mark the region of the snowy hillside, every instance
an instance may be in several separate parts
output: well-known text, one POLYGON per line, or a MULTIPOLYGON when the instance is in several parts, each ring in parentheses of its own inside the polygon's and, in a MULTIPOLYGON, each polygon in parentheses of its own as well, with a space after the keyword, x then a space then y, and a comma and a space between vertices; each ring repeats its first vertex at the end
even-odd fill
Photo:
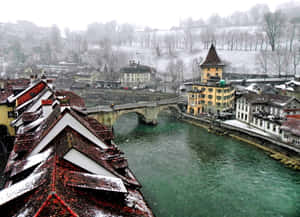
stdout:
MULTIPOLYGON (((177 50, 173 58, 164 53, 159 57, 157 57, 154 49, 146 49, 131 47, 121 47, 120 49, 129 53, 129 57, 133 59, 139 60, 141 63, 153 66, 157 68, 158 72, 162 73, 166 72, 169 61, 179 59, 183 60, 185 66, 184 75, 185 78, 192 78, 192 65, 193 59, 204 60, 207 54, 208 50, 200 50, 196 52, 192 53, 187 52, 183 50, 177 50)), ((256 65, 256 57, 257 52, 253 51, 237 51, 217 50, 218 53, 222 61, 228 62, 227 73, 236 73, 255 74, 259 73, 258 68, 256 65)))

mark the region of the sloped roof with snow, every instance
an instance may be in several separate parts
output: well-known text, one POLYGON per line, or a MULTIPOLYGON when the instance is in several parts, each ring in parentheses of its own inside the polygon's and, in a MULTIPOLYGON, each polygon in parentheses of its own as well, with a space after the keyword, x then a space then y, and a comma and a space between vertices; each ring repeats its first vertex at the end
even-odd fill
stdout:
POLYGON ((29 84, 31 85, 24 90, 16 95, 12 95, 7 98, 9 103, 10 103, 14 101, 29 91, 35 87, 39 84, 42 83, 43 83, 47 84, 43 81, 39 80, 35 82, 31 84, 29 84))
POLYGON ((58 104, 49 116, 43 119, 40 117, 31 123, 38 121, 38 127, 30 128, 30 123, 24 128, 29 130, 21 130, 16 137, 14 148, 10 155, 5 171, 8 178, 5 189, 0 192, 0 211, 3 216, 80 216, 94 217, 100 213, 110 217, 131 216, 154 216, 139 190, 141 186, 128 167, 128 163, 123 154, 112 141, 112 132, 93 119, 88 117, 84 114, 71 109, 65 109, 62 113, 58 104), (77 121, 81 128, 76 125, 68 125, 58 130, 57 126, 61 124, 61 120, 67 116, 72 117, 72 121, 77 121), (98 165, 100 174, 95 173, 88 167, 92 165, 98 165), (39 150, 34 151, 47 136, 48 140, 39 150), (68 157, 65 156, 73 150, 79 154, 68 157), (100 140, 106 147, 101 147, 97 144, 100 140), (82 129, 90 133, 93 137, 83 133, 82 129), (82 160, 75 157, 81 156, 82 160))
POLYGON ((243 94, 242 97, 245 97, 249 103, 254 104, 267 104, 276 106, 280 107, 284 107, 294 100, 298 101, 296 98, 284 95, 274 94, 261 94, 249 93, 245 93, 247 94, 243 94))

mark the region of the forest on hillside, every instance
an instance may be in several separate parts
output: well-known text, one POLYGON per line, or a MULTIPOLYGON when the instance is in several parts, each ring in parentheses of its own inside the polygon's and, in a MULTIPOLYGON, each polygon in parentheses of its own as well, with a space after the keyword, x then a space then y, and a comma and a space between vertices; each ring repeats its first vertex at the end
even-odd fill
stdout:
POLYGON ((97 22, 87 25, 87 29, 83 31, 77 31, 68 29, 60 30, 56 24, 50 27, 40 27, 29 21, 19 21, 15 23, 0 23, 0 54, 1 60, 7 72, 19 70, 21 71, 28 67, 32 67, 38 64, 57 64, 62 61, 75 63, 81 65, 86 65, 96 70, 110 72, 107 76, 111 76, 113 71, 115 79, 121 66, 127 65, 129 59, 140 59, 146 64, 154 65, 162 75, 168 73, 175 79, 183 79, 184 74, 188 73, 193 76, 199 71, 198 67, 211 43, 214 43, 218 50, 222 52, 232 71, 236 71, 277 75, 297 74, 300 61, 299 41, 300 37, 300 3, 290 2, 279 6, 275 12, 271 12, 267 4, 258 4, 243 12, 238 11, 227 17, 222 17, 217 14, 213 14, 206 20, 188 18, 180 21, 178 25, 166 30, 152 29, 146 26, 138 27, 128 23, 120 23, 113 21, 103 23, 97 22), (235 60, 227 56, 239 56, 241 52, 249 53, 250 57, 245 56, 245 63, 240 67, 235 67, 235 60), (247 59, 252 59, 249 64, 247 59))

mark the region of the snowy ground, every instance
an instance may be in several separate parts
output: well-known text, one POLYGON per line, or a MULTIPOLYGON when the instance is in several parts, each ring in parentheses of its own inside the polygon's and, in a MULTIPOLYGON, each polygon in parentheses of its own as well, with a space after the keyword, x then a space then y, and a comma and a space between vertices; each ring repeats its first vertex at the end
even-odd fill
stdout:
MULTIPOLYGON (((237 51, 217 50, 218 53, 222 61, 230 64, 230 67, 227 68, 227 72, 237 73, 254 74, 258 73, 257 68, 256 60, 256 56, 257 52, 253 51, 237 51)), ((156 68, 160 73, 166 72, 167 65, 172 58, 167 54, 163 51, 161 56, 157 57, 154 49, 147 49, 135 47, 122 47, 118 49, 128 52, 130 58, 140 60, 142 64, 151 65, 156 68)), ((192 78, 192 63, 195 58, 205 60, 208 50, 199 49, 195 48, 196 51, 192 53, 187 52, 183 50, 177 50, 174 55, 173 59, 180 59, 184 61, 185 71, 184 78, 192 78)))
POLYGON ((263 136, 270 137, 272 137, 272 135, 261 130, 244 123, 240 121, 236 120, 226 120, 228 121, 224 121, 224 123, 235 127, 241 128, 254 133, 259 134, 263 136))

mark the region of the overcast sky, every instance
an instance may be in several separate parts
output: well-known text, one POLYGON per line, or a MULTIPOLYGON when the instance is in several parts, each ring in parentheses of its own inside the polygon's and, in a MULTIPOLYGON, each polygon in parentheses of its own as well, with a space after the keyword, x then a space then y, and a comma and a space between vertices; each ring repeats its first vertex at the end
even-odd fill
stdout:
POLYGON ((50 26, 56 23, 61 29, 68 27, 73 30, 84 30, 89 23, 96 22, 106 22, 112 20, 116 20, 120 23, 126 22, 141 25, 148 25, 153 28, 164 28, 168 29, 172 26, 178 25, 180 18, 184 18, 191 17, 195 19, 203 18, 206 19, 213 13, 217 13, 223 16, 229 15, 235 11, 245 11, 249 9, 254 5, 258 3, 267 3, 272 11, 277 5, 288 1, 286 0, 196 0, 4 0, 1 1, 0 22, 14 22, 17 20, 26 20, 31 21, 41 26, 50 26))

